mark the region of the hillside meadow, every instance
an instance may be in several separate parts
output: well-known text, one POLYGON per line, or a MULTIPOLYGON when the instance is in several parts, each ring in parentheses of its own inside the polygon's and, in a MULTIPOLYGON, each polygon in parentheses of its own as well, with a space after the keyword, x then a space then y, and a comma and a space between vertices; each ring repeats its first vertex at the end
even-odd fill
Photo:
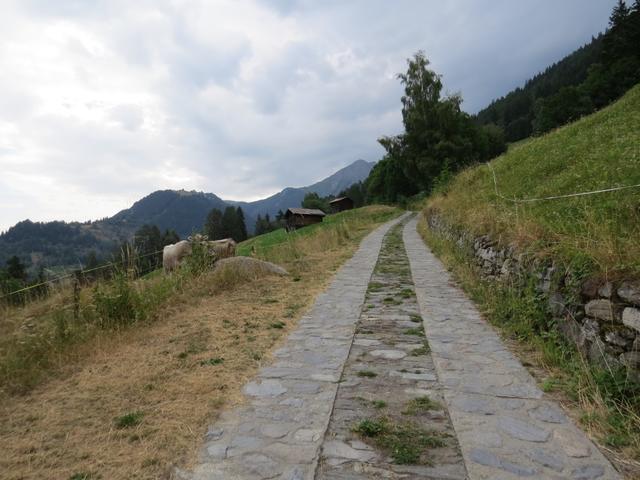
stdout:
MULTIPOLYGON (((69 292, 61 292, 42 303, 2 311, 0 362, 2 389, 0 393, 0 470, 6 479, 37 478, 84 479, 167 479, 174 465, 188 466, 197 454, 207 426, 221 410, 242 401, 241 388, 269 358, 270 352, 290 331, 343 262, 352 256, 364 235, 401 212, 393 207, 372 206, 327 217, 323 224, 289 234, 279 230, 239 245, 239 252, 278 263, 291 273, 286 277, 245 278, 206 270, 169 278, 157 273, 126 285, 146 300, 146 313, 138 320, 102 328, 88 320, 100 317, 89 316, 74 341, 56 338, 56 313, 69 304, 69 292), (37 352, 47 360, 14 356, 34 351, 10 347, 32 343, 38 344, 37 352), (24 378, 10 376, 20 361, 31 366, 24 378), (39 325, 23 328, 26 323, 39 325), (148 305, 153 298, 158 305, 148 305)), ((83 311, 96 310, 93 286, 80 292, 83 311)), ((122 292, 116 280, 100 286, 107 293, 122 292)))
MULTIPOLYGON (((483 164, 463 171, 455 177, 445 190, 431 198, 427 205, 427 214, 440 214, 451 224, 458 225, 477 235, 488 234, 505 245, 511 243, 522 249, 563 260, 568 264, 579 265, 592 273, 620 272, 640 275, 640 188, 636 188, 593 195, 523 203, 516 203, 497 196, 491 169, 483 164)), ((596 113, 546 135, 513 145, 508 152, 491 162, 495 175, 498 193, 507 199, 526 200, 640 184, 640 84, 627 93, 621 100, 596 113)))

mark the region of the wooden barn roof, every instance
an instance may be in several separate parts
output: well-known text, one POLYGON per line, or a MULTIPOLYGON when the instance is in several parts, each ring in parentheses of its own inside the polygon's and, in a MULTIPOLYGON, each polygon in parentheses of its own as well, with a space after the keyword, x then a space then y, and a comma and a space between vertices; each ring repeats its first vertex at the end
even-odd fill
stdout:
POLYGON ((292 215, 315 216, 321 216, 323 217, 327 215, 321 210, 317 209, 295 208, 287 208, 286 216, 292 215))

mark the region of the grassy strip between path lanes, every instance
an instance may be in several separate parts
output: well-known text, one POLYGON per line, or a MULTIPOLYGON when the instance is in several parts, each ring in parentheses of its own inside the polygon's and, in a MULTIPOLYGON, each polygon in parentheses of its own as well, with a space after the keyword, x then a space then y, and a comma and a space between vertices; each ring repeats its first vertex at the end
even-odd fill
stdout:
POLYGON ((353 431, 387 452, 396 464, 413 465, 421 464, 430 465, 427 454, 429 448, 443 447, 445 443, 440 433, 426 430, 418 425, 409 421, 398 423, 393 421, 386 417, 362 420, 353 427, 353 431))
POLYGON ((467 293, 476 303, 486 318, 517 346, 513 350, 539 381, 543 389, 566 407, 571 415, 603 448, 629 478, 637 478, 640 473, 640 386, 629 381, 622 373, 600 370, 586 363, 575 349, 565 342, 549 322, 545 304, 537 294, 533 285, 521 287, 483 280, 476 268, 470 252, 466 252, 453 242, 433 234, 426 225, 425 219, 421 218, 417 229, 427 244, 453 274, 467 293))
MULTIPOLYGON (((55 336, 57 324, 49 312, 59 307, 50 298, 45 305, 31 305, 0 324, 16 342, 27 344, 35 335, 41 354, 47 355, 47 363, 35 363, 44 373, 20 395, 4 389, 0 410, 0 465, 3 479, 38 478, 166 479, 173 465, 189 465, 199 450, 207 424, 224 408, 242 400, 241 387, 268 358, 270 351, 291 329, 341 264, 351 257, 364 235, 385 221, 400 213, 397 209, 373 206, 329 217, 324 225, 290 235, 274 232, 267 238, 252 239, 258 257, 281 264, 292 273, 289 277, 240 278, 206 271, 172 280, 158 274, 121 286, 116 281, 98 286, 105 296, 113 300, 132 294, 131 311, 137 320, 112 314, 107 318, 120 319, 108 328, 99 327, 101 315, 83 317, 85 335, 73 336, 74 323, 65 324, 66 344, 55 336), (22 322, 35 325, 25 330, 22 322), (44 348, 49 340, 52 349, 44 348)), ((93 289, 82 290, 82 307, 97 312, 93 289)), ((8 344, 3 342, 0 363, 7 361, 8 344)), ((240 252, 249 251, 241 243, 240 252)))

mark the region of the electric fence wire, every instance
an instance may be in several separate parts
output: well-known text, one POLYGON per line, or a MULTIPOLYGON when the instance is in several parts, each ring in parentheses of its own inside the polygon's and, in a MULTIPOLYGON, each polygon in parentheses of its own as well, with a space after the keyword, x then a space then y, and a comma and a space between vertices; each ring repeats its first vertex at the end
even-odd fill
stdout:
POLYGON ((640 188, 640 184, 622 186, 612 187, 604 189, 567 194, 535 198, 519 199, 513 198, 509 198, 499 193, 495 171, 491 164, 487 162, 487 165, 491 172, 493 177, 495 195, 502 199, 510 202, 519 204, 524 203, 530 203, 542 201, 584 196, 603 193, 625 190, 629 189, 640 188))

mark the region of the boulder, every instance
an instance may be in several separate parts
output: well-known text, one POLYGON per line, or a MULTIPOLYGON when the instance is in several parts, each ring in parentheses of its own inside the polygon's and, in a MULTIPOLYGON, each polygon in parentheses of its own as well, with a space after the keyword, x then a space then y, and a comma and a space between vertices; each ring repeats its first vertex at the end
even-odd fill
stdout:
POLYGON ((600 334, 600 327, 599 323, 595 320, 590 318, 586 318, 582 324, 582 333, 586 339, 590 341, 594 341, 595 339, 599 338, 600 334))
POLYGON ((610 300, 602 299, 597 300, 592 300, 588 302, 585 306, 585 311, 586 315, 601 320, 609 321, 613 321, 617 320, 616 309, 614 304, 610 300))
POLYGON ((613 284, 611 282, 607 281, 602 285, 598 288, 598 295, 601 297, 607 298, 611 298, 612 294, 613 294, 614 290, 613 284))
POLYGON ((584 282, 582 286, 581 292, 584 297, 588 299, 594 299, 598 297, 598 291, 600 287, 600 281, 592 278, 584 282))
POLYGON ((558 292, 554 292, 549 295, 548 300, 548 305, 549 311, 553 317, 558 317, 562 316, 565 312, 566 307, 565 306, 565 300, 563 296, 558 292))
POLYGON ((639 332, 640 332, 640 309, 634 308, 632 307, 628 307, 623 310, 622 317, 622 321, 624 325, 639 332))
POLYGON ((591 362, 603 368, 615 368, 620 366, 621 362, 615 355, 619 353, 606 345, 600 338, 596 338, 591 344, 588 354, 588 357, 591 362))
POLYGON ((626 302, 634 304, 640 306, 640 281, 634 282, 623 282, 618 289, 617 293, 620 298, 626 302))
POLYGON ((586 338, 579 323, 569 316, 557 318, 557 326, 564 337, 574 344, 579 351, 585 356, 587 353, 587 346, 586 338))
POLYGON ((215 270, 217 271, 229 268, 234 270, 244 278, 259 278, 268 275, 274 275, 285 276, 289 274, 285 269, 273 263, 260 260, 249 257, 240 256, 223 259, 217 262, 216 263, 215 270))
POLYGON ((619 347, 625 348, 631 345, 632 341, 626 338, 618 331, 613 330, 606 333, 604 337, 606 342, 612 345, 619 347))

